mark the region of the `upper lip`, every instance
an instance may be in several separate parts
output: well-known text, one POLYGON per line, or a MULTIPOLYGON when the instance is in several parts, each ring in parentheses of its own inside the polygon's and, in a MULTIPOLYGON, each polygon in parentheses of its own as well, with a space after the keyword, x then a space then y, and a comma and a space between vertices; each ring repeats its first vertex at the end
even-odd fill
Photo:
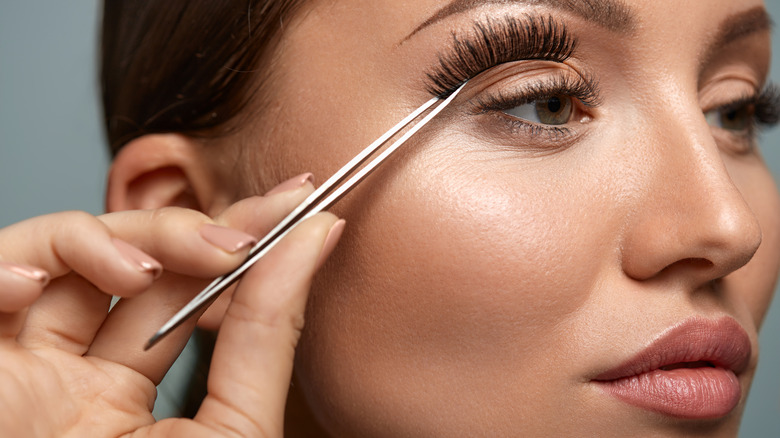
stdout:
POLYGON ((710 366, 729 369, 738 375, 747 368, 751 355, 751 344, 748 335, 737 321, 728 316, 717 320, 697 318, 686 321, 667 330, 636 355, 618 366, 598 375, 594 380, 601 381, 614 380, 638 375, 665 367, 697 362, 696 366, 710 366))

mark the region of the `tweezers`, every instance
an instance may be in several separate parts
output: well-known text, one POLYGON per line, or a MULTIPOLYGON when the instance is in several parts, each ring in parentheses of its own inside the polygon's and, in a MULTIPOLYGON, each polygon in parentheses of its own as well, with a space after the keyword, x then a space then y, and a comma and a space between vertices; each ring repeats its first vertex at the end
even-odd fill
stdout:
POLYGON ((170 319, 147 341, 144 350, 151 348, 173 330, 204 307, 208 305, 222 292, 235 282, 255 263, 266 254, 288 233, 300 223, 333 205, 374 170, 411 137, 421 129, 452 102, 465 85, 464 83, 445 99, 438 97, 433 98, 415 110, 372 143, 334 174, 299 205, 251 249, 246 260, 232 271, 217 278, 197 295, 170 319), (425 117, 407 131, 402 136, 365 166, 347 180, 346 179, 394 136, 431 107, 435 107, 425 117))

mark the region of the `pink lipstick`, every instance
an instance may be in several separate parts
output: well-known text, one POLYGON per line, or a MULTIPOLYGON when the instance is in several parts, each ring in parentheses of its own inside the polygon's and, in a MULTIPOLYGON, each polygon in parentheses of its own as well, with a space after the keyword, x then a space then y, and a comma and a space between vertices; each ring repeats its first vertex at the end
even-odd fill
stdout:
POLYGON ((751 354, 750 340, 744 329, 733 318, 723 318, 718 320, 692 319, 668 330, 630 360, 598 376, 593 380, 613 396, 631 405, 651 411, 679 418, 698 419, 719 418, 731 412, 739 403, 741 396, 741 385, 737 376, 745 370, 749 363, 751 354))

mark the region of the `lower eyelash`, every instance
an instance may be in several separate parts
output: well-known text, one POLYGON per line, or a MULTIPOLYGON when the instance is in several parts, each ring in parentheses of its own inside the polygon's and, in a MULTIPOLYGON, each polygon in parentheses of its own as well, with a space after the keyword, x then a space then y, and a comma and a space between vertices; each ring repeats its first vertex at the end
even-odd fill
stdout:
MULTIPOLYGON (((473 101, 471 113, 475 115, 505 111, 512 108, 556 95, 564 95, 574 97, 587 107, 598 107, 601 103, 597 82, 590 76, 557 75, 545 81, 532 84, 509 96, 499 91, 480 96, 473 101)), ((721 110, 730 110, 743 108, 748 105, 752 105, 754 109, 753 124, 749 137, 753 138, 762 128, 770 128, 780 123, 780 89, 774 84, 769 84, 759 93, 753 96, 747 96, 743 98, 722 106, 721 110)), ((556 140, 571 134, 571 130, 565 127, 540 125, 532 122, 516 119, 506 116, 503 121, 511 125, 511 130, 521 130, 528 134, 535 136, 546 134, 550 136, 550 140, 556 140)))
POLYGON ((472 107, 470 112, 474 115, 485 114, 493 114, 509 126, 510 131, 514 134, 524 134, 534 138, 540 135, 548 135, 548 142, 557 142, 572 135, 573 131, 569 127, 552 125, 542 125, 503 114, 503 111, 556 95, 563 95, 570 96, 578 100, 588 107, 595 107, 601 104, 596 82, 592 77, 565 75, 556 75, 547 80, 529 85, 511 95, 506 95, 500 91, 485 94, 472 101, 472 107))
POLYGON ((571 129, 557 126, 550 126, 546 127, 532 123, 518 120, 506 120, 511 126, 513 131, 522 131, 532 137, 537 137, 541 135, 546 135, 549 142, 556 143, 565 138, 570 137, 573 133, 571 129))

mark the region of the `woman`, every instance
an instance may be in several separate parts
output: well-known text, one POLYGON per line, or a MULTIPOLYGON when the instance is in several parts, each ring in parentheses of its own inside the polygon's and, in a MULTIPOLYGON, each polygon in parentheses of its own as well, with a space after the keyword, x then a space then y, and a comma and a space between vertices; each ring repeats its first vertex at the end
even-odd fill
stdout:
POLYGON ((780 247, 778 194, 754 144, 755 125, 776 121, 775 97, 764 89, 769 53, 769 21, 760 2, 571 2, 311 2, 257 6, 233 21, 207 9, 106 11, 104 92, 110 140, 117 151, 107 193, 110 214, 96 218, 70 213, 31 219, 1 231, 5 398, 13 401, 3 421, 4 430, 55 435, 198 434, 281 435, 285 406, 288 436, 735 436, 757 358, 757 333, 775 286, 780 247), (231 301, 223 297, 199 321, 207 328, 221 326, 209 377, 209 393, 194 420, 168 420, 154 424, 149 412, 155 388, 188 336, 191 324, 146 353, 140 349, 147 337, 210 278, 239 263, 253 241, 313 189, 309 172, 323 178, 432 94, 443 95, 473 77, 455 104, 332 211, 336 216, 322 213, 295 231, 239 283, 231 301), (34 407, 53 414, 33 424, 20 420, 34 407), (126 297, 105 317, 110 299, 102 291, 126 297), (314 273, 345 230, 337 250, 315 278, 314 273), (264 42, 242 51, 244 40, 264 42), (198 46, 198 33, 212 45, 198 46))

